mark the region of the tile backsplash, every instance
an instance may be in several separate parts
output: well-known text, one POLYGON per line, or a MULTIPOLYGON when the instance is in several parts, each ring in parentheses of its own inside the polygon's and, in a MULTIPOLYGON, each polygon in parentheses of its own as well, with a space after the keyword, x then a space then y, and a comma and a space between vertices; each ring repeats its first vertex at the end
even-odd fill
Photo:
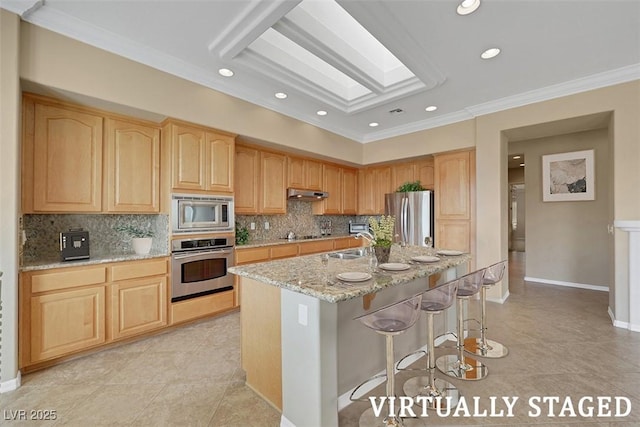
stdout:
POLYGON ((283 215, 236 215, 236 227, 245 226, 249 229, 249 242, 257 240, 266 240, 275 239, 286 237, 291 230, 298 236, 315 235, 321 235, 321 225, 323 221, 331 221, 331 227, 332 235, 344 235, 349 233, 349 221, 358 222, 366 222, 369 218, 365 216, 331 215, 313 215, 312 210, 312 202, 308 201, 291 200, 287 202, 287 214, 283 215), (250 223, 254 222, 256 226, 255 230, 250 230, 250 223), (265 229, 265 222, 269 222, 269 230, 265 229))
POLYGON ((122 232, 116 231, 115 227, 119 225, 133 225, 140 228, 153 230, 154 235, 151 253, 168 253, 169 215, 159 214, 42 214, 32 215, 23 215, 23 226, 26 236, 26 242, 23 249, 23 261, 27 262, 59 258, 59 232, 80 228, 89 231, 91 257, 134 253, 131 244, 131 237, 122 232))

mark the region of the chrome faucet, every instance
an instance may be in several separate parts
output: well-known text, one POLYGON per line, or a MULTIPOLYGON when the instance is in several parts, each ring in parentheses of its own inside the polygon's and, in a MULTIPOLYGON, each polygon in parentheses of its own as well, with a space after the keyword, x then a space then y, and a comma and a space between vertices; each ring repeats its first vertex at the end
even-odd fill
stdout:
POLYGON ((356 234, 355 238, 365 238, 370 247, 375 239, 373 235, 368 232, 360 232, 356 234))

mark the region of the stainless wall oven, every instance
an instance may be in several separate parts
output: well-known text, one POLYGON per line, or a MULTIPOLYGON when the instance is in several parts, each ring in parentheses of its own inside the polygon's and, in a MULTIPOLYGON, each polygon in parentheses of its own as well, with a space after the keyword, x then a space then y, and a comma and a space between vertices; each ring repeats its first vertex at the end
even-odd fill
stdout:
POLYGON ((233 275, 227 272, 228 268, 234 265, 234 255, 233 251, 234 235, 219 235, 209 238, 177 239, 172 241, 172 270, 171 301, 176 302, 196 297, 233 289, 233 275))
POLYGON ((173 194, 171 210, 172 230, 174 234, 185 233, 193 233, 233 231, 234 227, 234 201, 232 196, 220 196, 193 194, 173 194))

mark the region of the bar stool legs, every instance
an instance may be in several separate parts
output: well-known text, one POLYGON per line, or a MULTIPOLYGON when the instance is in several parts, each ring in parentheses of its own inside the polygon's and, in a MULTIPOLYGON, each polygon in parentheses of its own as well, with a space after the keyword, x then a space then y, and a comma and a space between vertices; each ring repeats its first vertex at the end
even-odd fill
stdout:
POLYGON ((481 307, 480 338, 469 338, 465 339, 464 346, 465 351, 469 353, 488 358, 500 358, 505 357, 508 353, 508 348, 500 343, 487 339, 486 334, 487 327, 486 312, 486 292, 488 288, 501 281, 506 267, 506 261, 502 261, 486 268, 481 291, 481 307))
POLYGON ((436 363, 435 357, 434 316, 434 312, 427 312, 427 343, 428 347, 427 358, 427 376, 419 376, 411 378, 405 382, 403 389, 406 395, 411 396, 428 396, 433 397, 427 406, 428 409, 446 408, 448 406, 455 407, 459 401, 460 393, 458 389, 452 384, 444 380, 435 377, 436 363), (449 399, 444 399, 449 396, 449 399))
POLYGON ((485 272, 481 270, 464 276, 460 278, 457 300, 457 355, 446 355, 439 357, 436 361, 437 368, 443 373, 457 379, 466 380, 479 380, 485 378, 488 373, 488 368, 479 361, 471 357, 465 356, 464 347, 464 302, 471 296, 477 293, 482 285, 482 278, 485 272))

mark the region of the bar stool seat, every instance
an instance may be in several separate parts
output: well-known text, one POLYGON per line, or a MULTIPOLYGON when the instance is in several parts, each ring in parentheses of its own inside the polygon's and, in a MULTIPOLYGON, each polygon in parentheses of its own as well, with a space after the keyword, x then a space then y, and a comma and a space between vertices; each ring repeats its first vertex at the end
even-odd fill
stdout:
MULTIPOLYGON (((420 294, 355 318, 371 329, 380 334, 385 336, 386 346, 386 396, 389 397, 395 396, 395 377, 394 364, 393 337, 403 333, 415 324, 419 316, 422 296, 420 294)), ((392 415, 387 407, 382 425, 387 426, 403 426, 402 419, 394 413, 392 415)), ((365 426, 369 426, 373 425, 372 419, 375 419, 372 408, 368 408, 360 417, 360 425, 365 426)), ((354 389, 352 397, 361 386, 371 380, 367 380, 354 389)))
POLYGON ((481 291, 481 303, 480 338, 470 337, 465 339, 464 344, 465 351, 469 353, 488 358, 500 358, 505 357, 508 353, 508 348, 500 343, 486 338, 487 323, 486 318, 486 290, 502 280, 504 273, 506 269, 507 261, 501 261, 486 268, 484 273, 483 284, 481 291))
POLYGON ((452 384, 444 380, 435 377, 436 364, 435 357, 434 316, 441 313, 453 305, 458 289, 458 280, 456 279, 425 291, 422 296, 421 310, 426 313, 427 325, 427 351, 426 376, 416 376, 407 380, 403 387, 405 394, 412 397, 419 396, 433 397, 426 405, 428 409, 455 407, 458 403, 460 395, 459 390, 452 384))
POLYGON ((457 305, 457 354, 453 355, 446 355, 439 357, 436 361, 437 368, 443 373, 454 378, 465 380, 480 380, 487 376, 488 372, 488 368, 478 360, 465 356, 464 347, 464 318, 465 302, 472 296, 476 295, 481 289, 483 283, 484 269, 465 275, 458 279, 458 288, 456 297, 457 305))

